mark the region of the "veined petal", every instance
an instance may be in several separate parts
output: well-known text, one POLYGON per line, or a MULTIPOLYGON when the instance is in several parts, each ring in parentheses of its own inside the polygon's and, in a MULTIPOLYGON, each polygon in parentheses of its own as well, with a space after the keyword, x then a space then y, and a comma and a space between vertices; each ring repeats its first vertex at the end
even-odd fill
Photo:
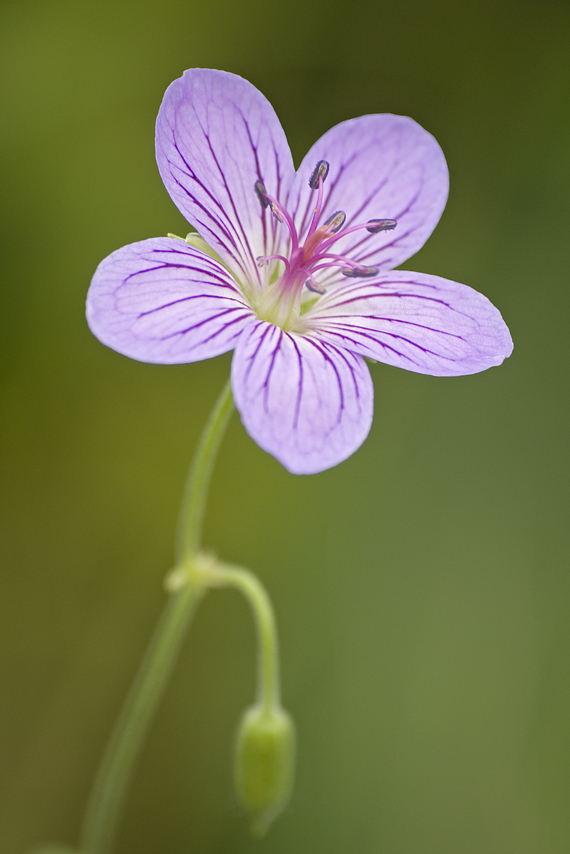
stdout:
POLYGON ((234 74, 210 69, 190 69, 170 85, 166 92, 158 115, 156 129, 156 153, 159 170, 166 187, 177 207, 241 280, 257 282, 261 274, 255 260, 257 256, 279 252, 281 227, 268 209, 263 210, 254 189, 255 182, 261 180, 270 194, 276 197, 287 195, 294 177, 294 166, 285 134, 270 103, 251 83, 234 74))
POLYGON ((240 334, 253 315, 251 308, 228 271, 211 257, 179 240, 170 238, 155 238, 128 245, 114 252, 100 263, 93 278, 87 297, 87 317, 90 329, 104 344, 125 355, 140 361, 167 364, 194 362, 212 357, 233 349, 240 334))
POLYGON ((264 321, 253 321, 240 336, 232 362, 232 384, 235 402, 245 428, 259 445, 274 456, 291 472, 297 474, 312 474, 328 469, 349 457, 364 441, 372 424, 373 406, 373 387, 368 369, 361 357, 314 338, 286 332, 280 328, 264 321))
POLYGON ((295 213, 295 222, 302 234, 307 231, 315 204, 315 192, 309 188, 308 182, 317 161, 326 160, 331 166, 324 186, 324 206, 321 222, 340 209, 346 213, 345 228, 374 219, 392 219, 397 221, 396 229, 372 235, 363 229, 352 233, 335 244, 335 252, 347 255, 366 266, 374 266, 387 270, 399 265, 419 250, 433 231, 445 207, 449 183, 447 165, 442 151, 435 138, 411 118, 389 114, 364 115, 341 123, 331 129, 313 145, 298 169, 288 208, 295 213))
POLYGON ((316 306, 304 316, 307 330, 332 344, 389 364, 417 372, 440 376, 464 375, 478 372, 500 364, 511 354, 513 347, 510 333, 499 312, 486 297, 468 286, 435 276, 401 271, 394 271, 377 276, 374 281, 339 287, 320 299, 316 306))

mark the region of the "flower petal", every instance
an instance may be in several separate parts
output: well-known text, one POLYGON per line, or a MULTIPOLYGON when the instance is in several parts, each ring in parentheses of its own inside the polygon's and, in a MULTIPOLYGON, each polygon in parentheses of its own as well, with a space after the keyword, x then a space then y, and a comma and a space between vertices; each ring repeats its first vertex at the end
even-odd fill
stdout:
POLYGON ((331 129, 313 145, 300 166, 290 198, 289 209, 296 212, 295 221, 301 232, 307 232, 316 200, 316 192, 309 188, 308 182, 318 160, 327 160, 331 166, 324 187, 324 205, 321 223, 334 213, 342 209, 346 214, 345 228, 376 218, 397 220, 396 229, 372 235, 363 229, 337 241, 334 251, 368 266, 377 266, 384 271, 399 265, 419 250, 433 231, 445 207, 448 193, 448 169, 442 150, 434 137, 409 117, 386 114, 367 115, 340 123, 331 129))
POLYGON ((315 307, 305 315, 306 329, 332 344, 389 364, 417 372, 440 376, 464 375, 478 372, 499 364, 512 353, 513 345, 509 331, 499 312, 486 297, 469 287, 437 276, 401 271, 394 271, 379 276, 373 281, 339 287, 319 300, 315 307))
POLYGON ((177 239, 155 238, 128 245, 114 252, 100 263, 95 273, 87 296, 87 318, 91 330, 104 344, 129 357, 146 362, 169 364, 199 361, 231 350, 244 327, 251 319, 253 312, 228 271, 211 257, 177 239))
POLYGON ((280 328, 264 321, 255 321, 241 334, 232 363, 232 383, 235 402, 247 431, 262 448, 272 454, 291 472, 297 474, 311 474, 325 470, 343 461, 359 447, 368 435, 373 416, 373 387, 369 372, 362 358, 313 338, 286 332, 280 328))
POLYGON ((270 103, 251 83, 234 74, 210 69, 190 69, 170 85, 166 92, 158 115, 156 129, 156 153, 159 170, 168 192, 178 208, 239 278, 257 282, 261 273, 255 262, 257 256, 275 253, 278 249, 281 229, 269 209, 263 210, 254 188, 258 180, 263 181, 269 194, 276 196, 288 193, 294 177, 294 166, 285 134, 270 103))

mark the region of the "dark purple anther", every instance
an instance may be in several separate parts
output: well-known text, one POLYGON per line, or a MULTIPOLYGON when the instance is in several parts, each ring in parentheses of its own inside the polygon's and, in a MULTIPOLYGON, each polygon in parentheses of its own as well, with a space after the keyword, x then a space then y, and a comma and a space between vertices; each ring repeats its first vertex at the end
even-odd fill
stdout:
POLYGON ((374 234, 378 233, 382 231, 386 231, 391 230, 395 228, 397 224, 397 220, 387 219, 369 219, 370 226, 366 230, 370 233, 374 234))
POLYGON ((339 231, 342 227, 346 219, 346 214, 342 211, 337 211, 327 219, 324 225, 329 233, 335 233, 339 231))
POLYGON ((264 183, 260 180, 254 183, 254 188, 257 195, 260 203, 263 209, 267 208, 270 204, 270 201, 267 195, 266 190, 264 183))
POLYGON ((313 280, 307 279, 305 282, 306 287, 313 292, 321 295, 326 293, 326 288, 313 280))
POLYGON ((342 268, 341 272, 345 277, 364 278, 375 276, 378 272, 378 267, 352 267, 350 268, 342 268))
POLYGON ((320 160, 317 164, 309 180, 309 187, 314 190, 318 190, 319 186, 319 178, 324 182, 329 172, 329 163, 324 160, 320 160))

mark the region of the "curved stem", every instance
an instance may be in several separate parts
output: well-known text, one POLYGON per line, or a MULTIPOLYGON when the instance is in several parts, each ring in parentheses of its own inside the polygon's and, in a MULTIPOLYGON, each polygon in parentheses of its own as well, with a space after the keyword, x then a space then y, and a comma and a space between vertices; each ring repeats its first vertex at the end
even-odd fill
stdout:
MULTIPOLYGON (((205 580, 201 584, 199 574, 189 573, 185 584, 177 587, 167 604, 114 729, 95 779, 86 811, 81 840, 81 854, 110 854, 126 793, 140 749, 171 672, 194 610, 205 591, 207 584, 205 580)), ((204 430, 190 470, 182 504, 177 549, 177 561, 191 566, 198 551, 207 492, 216 454, 233 408, 231 389, 228 381, 218 400, 204 430)))
POLYGON ((273 712, 280 707, 280 685, 277 629, 273 608, 267 592, 257 577, 247 569, 217 560, 210 571, 211 575, 210 586, 232 586, 240 590, 249 602, 253 612, 256 624, 258 637, 258 672, 257 703, 266 712, 273 712))

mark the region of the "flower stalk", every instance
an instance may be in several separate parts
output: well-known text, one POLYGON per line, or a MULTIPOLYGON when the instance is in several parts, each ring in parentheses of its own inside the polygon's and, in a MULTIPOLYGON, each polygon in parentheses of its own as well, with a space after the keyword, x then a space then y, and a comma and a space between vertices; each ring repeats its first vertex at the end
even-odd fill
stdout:
MULTIPOLYGON (((80 847, 83 854, 110 854, 128 788, 139 752, 167 683, 194 611, 207 588, 206 583, 200 583, 200 574, 193 573, 187 584, 166 586, 171 595, 116 724, 96 776, 85 814, 80 847)), ((183 499, 178 532, 177 557, 186 564, 191 563, 198 551, 208 489, 216 456, 233 408, 231 389, 229 381, 224 388, 205 427, 190 470, 183 499)))
POLYGON ((249 817, 252 836, 263 837, 272 822, 287 804, 293 787, 296 741, 294 722, 289 714, 281 707, 277 631, 273 609, 268 594, 254 574, 244 568, 221 562, 212 564, 210 585, 232 586, 244 594, 252 609, 256 623, 258 638, 258 678, 256 703, 244 711, 238 730, 234 769, 234 780, 238 801, 249 817))
POLYGON ((277 628, 273 609, 269 596, 260 581, 250 570, 211 558, 208 586, 233 587, 241 592, 250 604, 256 624, 258 641, 257 705, 269 714, 280 707, 280 687, 277 628))
POLYGON ((111 854, 124 802, 140 750, 175 663, 194 611, 209 587, 231 586, 241 591, 251 605, 257 627, 258 647, 257 703, 245 714, 238 741, 236 784, 240 801, 252 818, 252 829, 258 835, 263 833, 288 799, 293 778, 294 732, 292 721, 280 705, 278 645, 274 613, 268 594, 253 573, 242 567, 220 561, 212 556, 199 552, 208 489, 217 453, 233 410, 231 386, 228 381, 215 405, 201 437, 185 488, 179 520, 176 551, 177 564, 166 579, 165 586, 170 597, 117 722, 96 776, 85 814, 80 846, 81 854, 111 854))
POLYGON ((180 512, 177 539, 176 560, 177 566, 195 557, 199 553, 202 527, 205 511, 208 489, 216 457, 229 420, 234 408, 230 381, 228 380, 215 406, 205 427, 190 470, 184 493, 180 512))

